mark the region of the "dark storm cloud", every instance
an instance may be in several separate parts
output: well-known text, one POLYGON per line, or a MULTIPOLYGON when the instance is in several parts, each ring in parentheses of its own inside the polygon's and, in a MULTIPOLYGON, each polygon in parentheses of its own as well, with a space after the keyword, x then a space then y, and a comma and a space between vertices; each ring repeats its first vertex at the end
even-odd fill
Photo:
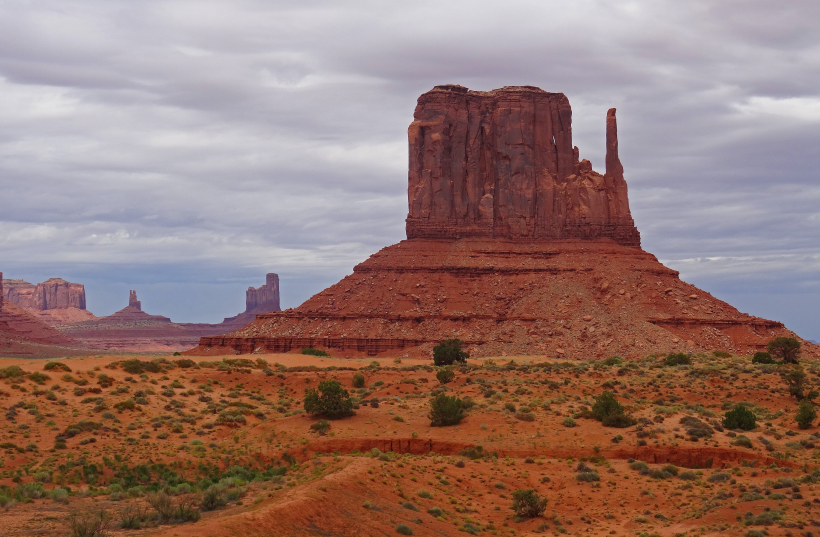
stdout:
POLYGON ((456 83, 480 90, 525 83, 566 93, 573 104, 575 142, 598 170, 603 168, 604 117, 607 107, 618 107, 620 142, 633 212, 647 248, 689 280, 755 313, 781 319, 807 337, 820 338, 815 300, 819 300, 820 136, 820 4, 805 0, 782 5, 764 1, 676 2, 411 2, 198 2, 5 2, 0 8, 0 265, 10 277, 70 276, 87 284, 91 310, 105 314, 123 305, 114 296, 133 281, 157 291, 154 302, 181 320, 216 320, 237 310, 203 295, 241 297, 243 286, 260 284, 265 271, 280 272, 291 307, 344 274, 376 249, 401 239, 406 208, 406 134, 417 96, 437 84, 456 83))

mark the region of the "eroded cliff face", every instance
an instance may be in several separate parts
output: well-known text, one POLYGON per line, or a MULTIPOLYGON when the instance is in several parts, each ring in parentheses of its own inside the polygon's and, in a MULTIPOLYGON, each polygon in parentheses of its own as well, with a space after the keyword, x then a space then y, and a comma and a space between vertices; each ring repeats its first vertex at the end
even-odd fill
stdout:
POLYGON ((82 310, 86 310, 86 300, 84 286, 80 284, 68 282, 59 278, 52 278, 36 285, 20 280, 4 280, 4 298, 15 305, 28 309, 42 311, 74 308, 82 310))
POLYGON ((245 313, 265 313, 281 310, 280 305, 279 276, 275 273, 268 273, 266 277, 266 284, 257 288, 249 287, 246 293, 246 308, 245 313))
POLYGON ((592 239, 608 237, 625 246, 640 246, 640 237, 629 211, 627 188, 618 156, 617 130, 614 108, 607 114, 607 174, 594 172, 588 160, 579 160, 579 150, 572 145, 572 112, 568 99, 562 93, 550 93, 531 86, 513 86, 486 92, 471 91, 461 86, 444 84, 420 96, 408 133, 410 150, 408 195, 409 209, 406 225, 408 238, 463 238, 468 237, 552 239, 592 239))

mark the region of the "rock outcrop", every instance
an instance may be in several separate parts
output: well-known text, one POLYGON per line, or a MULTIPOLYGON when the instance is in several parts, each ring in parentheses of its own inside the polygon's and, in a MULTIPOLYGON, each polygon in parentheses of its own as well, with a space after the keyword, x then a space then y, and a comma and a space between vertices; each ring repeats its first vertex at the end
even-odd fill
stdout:
MULTIPOLYGON (((597 174, 572 145, 570 104, 564 95, 526 86, 477 93, 448 84, 421 95, 409 132, 410 159, 407 240, 383 249, 355 267, 353 273, 295 309, 258 315, 248 326, 224 336, 203 337, 190 354, 285 352, 307 346, 326 348, 343 355, 380 355, 429 356, 434 345, 454 336, 466 342, 471 356, 536 355, 585 360, 615 355, 634 358, 652 353, 721 349, 741 353, 761 350, 772 336, 795 336, 780 323, 751 317, 687 283, 640 247, 640 236, 630 215, 626 184, 619 156, 615 108, 606 115, 606 174, 597 174)), ((817 346, 806 344, 806 354, 819 355, 817 346)))
POLYGON ((84 285, 68 282, 59 278, 51 278, 43 282, 35 285, 20 279, 4 280, 4 297, 10 302, 18 306, 31 310, 43 311, 74 308, 75 309, 86 310, 86 299, 84 285))
POLYGON ((268 273, 266 276, 266 284, 257 288, 249 287, 246 293, 246 308, 245 313, 266 313, 281 310, 280 303, 279 276, 275 273, 268 273))
POLYGON ((476 237, 519 239, 580 239, 610 238, 623 245, 640 247, 640 237, 629 211, 627 189, 618 155, 617 131, 614 108, 607 113, 607 168, 605 176, 593 171, 589 160, 579 160, 579 149, 572 145, 572 112, 568 99, 562 93, 550 93, 531 86, 506 87, 488 92, 471 91, 456 85, 437 86, 420 97, 409 130, 409 209, 406 225, 408 238, 457 238, 476 237))

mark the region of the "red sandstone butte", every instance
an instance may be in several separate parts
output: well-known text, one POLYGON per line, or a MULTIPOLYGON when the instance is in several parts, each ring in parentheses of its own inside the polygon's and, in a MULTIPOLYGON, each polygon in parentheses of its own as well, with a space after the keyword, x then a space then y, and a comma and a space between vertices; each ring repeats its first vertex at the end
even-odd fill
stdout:
POLYGON ((28 309, 42 311, 73 308, 82 310, 86 310, 86 299, 84 285, 68 282, 60 278, 50 278, 44 282, 34 285, 19 279, 4 280, 4 296, 6 300, 18 306, 28 309))
POLYGON ((407 238, 461 238, 470 237, 556 239, 608 237, 623 245, 640 246, 640 237, 629 211, 627 187, 618 155, 617 130, 614 108, 607 114, 607 168, 605 176, 593 171, 588 160, 579 160, 579 150, 572 145, 572 112, 568 99, 562 93, 550 93, 531 86, 506 87, 488 92, 469 91, 460 85, 437 86, 420 97, 409 130, 409 212, 406 222, 407 238))
MULTIPOLYGON (((472 356, 533 355, 586 360, 615 355, 634 358, 653 352, 690 351, 720 349, 746 354, 763 348, 771 336, 795 336, 779 322, 751 317, 686 282, 640 247, 640 237, 629 211, 627 188, 619 156, 615 108, 606 115, 606 174, 597 174, 572 145, 571 110, 567 97, 528 86, 504 88, 488 92, 473 92, 456 85, 438 86, 420 97, 409 132, 409 149, 407 240, 383 249, 355 267, 353 273, 294 309, 258 315, 248 326, 224 336, 203 337, 190 354, 285 352, 309 346, 331 349, 336 354, 428 356, 434 344, 453 336, 465 341, 472 356)), ((805 353, 817 357, 819 348, 806 342, 805 353)))

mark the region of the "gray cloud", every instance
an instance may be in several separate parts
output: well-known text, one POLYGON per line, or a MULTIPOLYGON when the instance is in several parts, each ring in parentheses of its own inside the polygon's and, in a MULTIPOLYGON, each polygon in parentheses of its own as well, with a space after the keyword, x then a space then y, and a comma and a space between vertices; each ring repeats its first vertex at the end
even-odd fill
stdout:
POLYGON ((117 293, 139 283, 147 290, 146 308, 182 320, 216 320, 235 313, 246 285, 259 285, 266 271, 281 272, 286 305, 294 306, 381 247, 402 239, 406 204, 406 134, 417 96, 438 83, 457 83, 482 90, 525 83, 567 94, 574 106, 575 142, 599 170, 603 167, 605 110, 618 107, 621 144, 633 211, 647 249, 681 272, 684 278, 759 315, 780 319, 807 337, 820 339, 817 322, 820 207, 820 83, 820 4, 806 0, 783 5, 763 1, 621 2, 394 3, 374 2, 129 2, 78 1, 5 2, 0 8, 0 266, 11 277, 68 276, 87 284, 90 310, 108 314, 125 304, 117 293))

